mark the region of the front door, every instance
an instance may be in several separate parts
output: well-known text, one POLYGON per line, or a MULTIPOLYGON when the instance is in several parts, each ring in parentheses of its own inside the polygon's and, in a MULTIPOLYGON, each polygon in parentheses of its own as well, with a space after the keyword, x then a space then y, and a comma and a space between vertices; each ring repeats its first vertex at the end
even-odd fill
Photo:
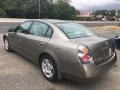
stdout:
POLYGON ((10 34, 9 35, 9 36, 11 40, 10 41, 12 45, 12 48, 17 52, 23 55, 24 55, 24 37, 25 37, 27 33, 25 32, 28 32, 30 26, 32 22, 30 21, 26 21, 28 22, 25 22, 18 26, 15 30, 16 31, 10 34))

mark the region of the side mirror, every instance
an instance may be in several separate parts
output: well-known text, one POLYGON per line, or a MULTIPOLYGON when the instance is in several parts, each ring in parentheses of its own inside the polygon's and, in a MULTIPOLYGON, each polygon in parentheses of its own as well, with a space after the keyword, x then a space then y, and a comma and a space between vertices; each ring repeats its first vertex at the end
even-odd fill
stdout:
POLYGON ((8 32, 15 32, 15 28, 9 28, 8 32))

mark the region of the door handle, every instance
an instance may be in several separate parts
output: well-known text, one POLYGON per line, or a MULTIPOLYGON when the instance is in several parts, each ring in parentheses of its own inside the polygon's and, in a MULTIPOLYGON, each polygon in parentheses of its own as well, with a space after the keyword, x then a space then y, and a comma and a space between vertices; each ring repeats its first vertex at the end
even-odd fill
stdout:
POLYGON ((45 43, 41 42, 40 44, 41 46, 45 45, 45 43))

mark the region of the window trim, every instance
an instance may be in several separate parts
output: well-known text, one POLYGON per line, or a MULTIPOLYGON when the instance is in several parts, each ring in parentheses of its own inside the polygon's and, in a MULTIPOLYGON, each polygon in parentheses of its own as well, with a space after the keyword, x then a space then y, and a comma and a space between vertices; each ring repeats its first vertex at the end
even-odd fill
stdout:
POLYGON ((49 25, 49 27, 44 37, 47 38, 51 38, 53 34, 53 30, 49 25), (51 37, 46 37, 47 34, 50 28, 51 28, 52 32, 50 36, 51 37))

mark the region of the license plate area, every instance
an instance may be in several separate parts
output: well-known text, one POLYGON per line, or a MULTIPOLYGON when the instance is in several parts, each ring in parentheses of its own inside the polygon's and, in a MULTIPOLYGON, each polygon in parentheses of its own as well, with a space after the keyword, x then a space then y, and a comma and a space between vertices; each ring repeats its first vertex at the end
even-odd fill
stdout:
POLYGON ((109 56, 109 50, 105 50, 102 55, 104 58, 109 56))
POLYGON ((105 50, 104 51, 102 55, 104 59, 105 58, 112 56, 112 49, 110 48, 105 50))

